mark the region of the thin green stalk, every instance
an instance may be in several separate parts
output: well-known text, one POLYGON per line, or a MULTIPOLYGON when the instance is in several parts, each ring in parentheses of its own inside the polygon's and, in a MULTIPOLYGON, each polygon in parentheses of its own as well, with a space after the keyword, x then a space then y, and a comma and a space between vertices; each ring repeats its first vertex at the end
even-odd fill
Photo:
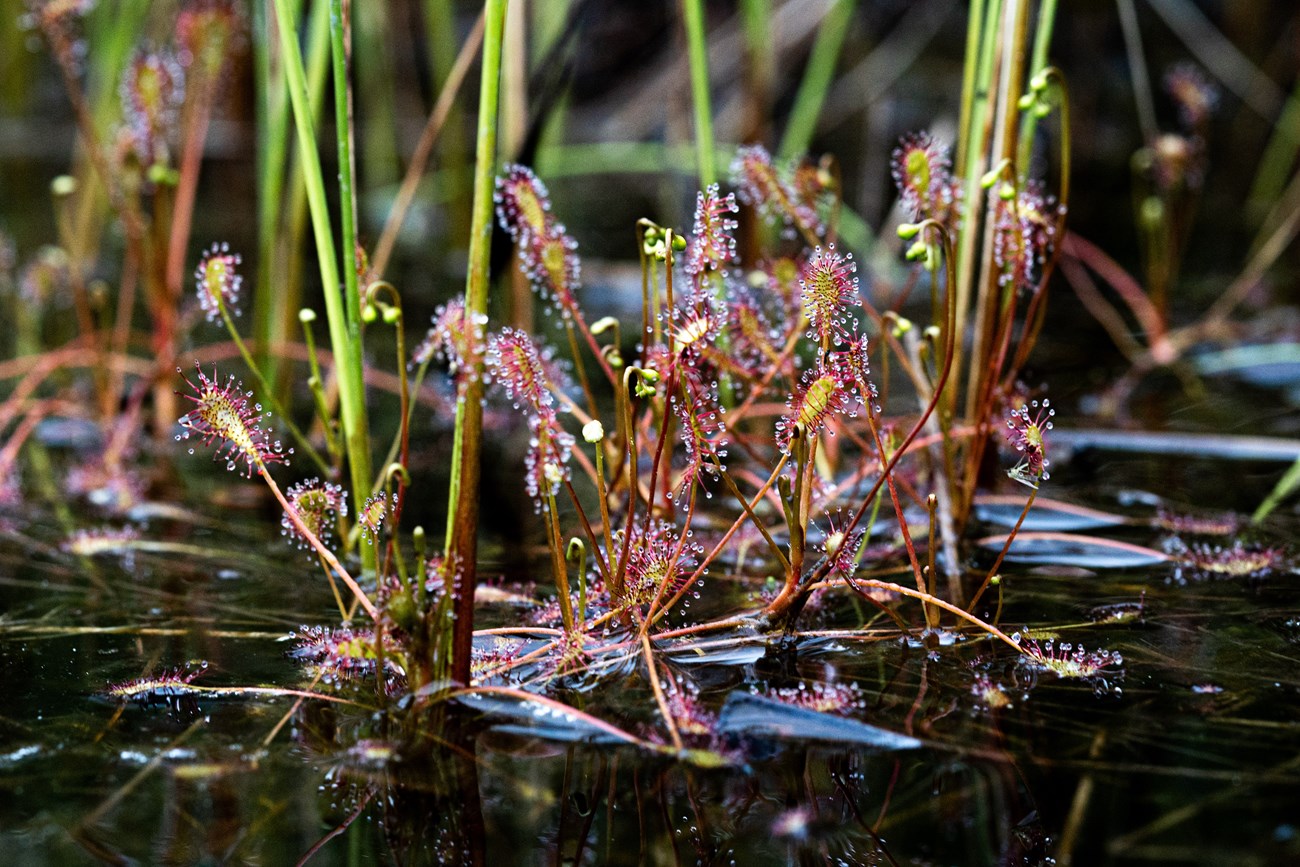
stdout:
MULTIPOLYGON (((1034 40, 1028 72, 1032 78, 1048 68, 1047 54, 1053 33, 1058 0, 1044 0, 1038 11, 1034 40)), ((1030 110, 1023 113, 1020 135, 1020 151, 1018 157, 1018 166, 1019 178, 1022 184, 1028 176, 1030 160, 1028 158, 1032 150, 1039 115, 1036 111, 1030 110)))
POLYGON ((970 130, 977 101, 976 85, 982 51, 981 24, 984 19, 984 0, 971 0, 967 16, 967 33, 964 59, 959 124, 957 140, 955 172, 959 176, 966 176, 968 152, 965 145, 970 139, 970 130))
POLYGON ((1290 176, 1291 168, 1295 163, 1297 153, 1300 149, 1300 79, 1294 88, 1275 123, 1269 139, 1259 160, 1258 168, 1247 199, 1253 212, 1259 214, 1277 201, 1290 176))
MULTIPOLYGON (((272 44, 270 40, 270 10, 263 4, 254 4, 253 15, 253 52, 256 79, 260 84, 255 105, 256 133, 258 141, 256 160, 258 179, 258 272, 257 291, 254 296, 252 327, 258 350, 258 364, 267 366, 268 380, 277 380, 278 362, 267 364, 272 356, 268 351, 277 320, 272 319, 272 311, 280 293, 271 291, 272 254, 277 234, 279 208, 283 191, 288 146, 289 106, 284 94, 282 73, 272 65, 272 44)), ((291 11, 296 20, 299 10, 295 8, 291 11)))
MULTIPOLYGON (((469 348, 468 368, 471 372, 456 414, 449 497, 449 515, 445 551, 453 573, 454 627, 451 670, 454 679, 462 683, 470 682, 470 657, 473 633, 473 601, 476 571, 483 386, 483 345, 475 339, 469 348)), ((486 24, 481 69, 480 97, 468 271, 465 293, 465 315, 473 322, 487 313, 490 244, 493 225, 493 197, 497 144, 497 130, 501 58, 507 0, 486 0, 484 15, 486 24)))
POLYGON ((691 87, 694 110, 697 165, 701 189, 717 181, 714 158, 714 140, 708 67, 708 56, 702 0, 682 0, 691 76, 691 87))
MULTIPOLYGON (((369 493, 371 481, 369 445, 364 401, 359 312, 352 320, 344 307, 338 272, 338 263, 302 60, 287 0, 274 0, 286 73, 296 127, 300 162, 303 168, 333 353, 338 369, 340 412, 349 463, 354 502, 361 504, 369 493)), ((363 569, 374 570, 375 554, 372 545, 362 543, 363 569)), ((358 308, 357 299, 353 298, 349 308, 358 308)), ((355 286, 355 269, 351 267, 353 281, 355 286)))
MULTIPOLYGON (((285 257, 277 251, 300 249, 302 217, 306 205, 300 164, 296 162, 289 173, 289 155, 291 106, 287 98, 283 61, 272 64, 270 10, 261 4, 255 4, 255 28, 259 35, 254 47, 261 97, 258 101, 258 186, 259 206, 257 280, 252 313, 252 328, 257 348, 255 356, 269 383, 280 382, 280 360, 271 348, 289 339, 292 322, 290 312, 300 306, 301 290, 297 280, 292 279, 285 257)), ((306 55, 306 78, 312 117, 319 117, 328 59, 328 7, 324 4, 314 4, 307 24, 306 55)), ((296 2, 293 13, 297 21, 298 10, 296 2)))
POLYGON ((1300 459, 1297 460, 1278 482, 1273 489, 1251 516, 1251 524, 1258 524, 1265 520, 1280 503, 1284 499, 1300 488, 1300 459))
POLYGON ((562 548, 562 541, 557 504, 553 488, 546 494, 547 522, 549 533, 548 544, 552 561, 553 579, 555 583, 563 627, 566 634, 573 633, 575 625, 571 596, 569 587, 565 554, 562 548))
POLYGON ((857 0, 838 0, 827 12, 819 27, 803 78, 798 89, 787 126, 779 148, 779 159, 790 160, 808 151, 818 120, 828 92, 857 0))
POLYGON ((761 127, 768 123, 775 71, 771 32, 772 0, 741 0, 740 5, 749 64, 749 83, 754 104, 753 109, 755 116, 751 122, 751 127, 745 134, 761 135, 761 127))
POLYGON ((351 87, 349 72, 351 64, 351 33, 350 4, 344 9, 344 0, 330 0, 330 28, 335 120, 337 136, 343 272, 345 299, 350 337, 357 341, 361 339, 361 305, 356 256, 356 224, 355 161, 353 150, 353 117, 351 87))
POLYGON ((602 522, 602 531, 606 560, 606 572, 612 574, 614 567, 614 560, 611 519, 609 510, 608 495, 604 463, 605 439, 603 435, 594 443, 595 451, 596 484, 602 522))
MULTIPOLYGON (((1029 0, 1007 0, 997 38, 1000 43, 998 78, 994 104, 996 108, 989 160, 992 165, 1009 165, 1016 156, 1018 106, 1025 62, 1029 0)), ((996 373, 987 369, 987 363, 996 351, 994 336, 998 313, 1007 290, 999 284, 993 259, 996 230, 992 216, 993 202, 991 193, 985 199, 982 240, 975 300, 974 339, 966 400, 966 417, 972 419, 983 418, 981 402, 985 394, 984 383, 996 373)))
MULTIPOLYGON (((957 321, 964 333, 967 326, 975 281, 975 250, 978 243, 984 197, 981 180, 987 166, 987 145, 990 135, 989 113, 992 96, 992 74, 998 34, 997 22, 1001 16, 1002 0, 989 0, 986 6, 982 3, 983 20, 975 19, 976 10, 973 4, 968 26, 976 31, 979 45, 977 58, 973 64, 974 85, 963 87, 964 105, 968 96, 970 101, 969 118, 965 126, 965 136, 958 143, 958 165, 962 175, 963 197, 965 216, 960 227, 956 243, 957 274, 955 300, 957 321)), ((960 353, 954 360, 951 391, 944 397, 949 412, 955 411, 965 356, 960 353)), ((967 71, 973 70, 968 56, 967 71)))
MULTIPOLYGON (((312 327, 317 318, 315 312, 308 308, 303 308, 298 315, 306 347, 310 373, 308 380, 308 385, 313 397, 318 419, 324 432, 328 451, 333 461, 338 461, 341 456, 342 447, 337 438, 337 434, 331 416, 323 385, 323 380, 312 327)), ((386 463, 393 460, 391 454, 386 463)))

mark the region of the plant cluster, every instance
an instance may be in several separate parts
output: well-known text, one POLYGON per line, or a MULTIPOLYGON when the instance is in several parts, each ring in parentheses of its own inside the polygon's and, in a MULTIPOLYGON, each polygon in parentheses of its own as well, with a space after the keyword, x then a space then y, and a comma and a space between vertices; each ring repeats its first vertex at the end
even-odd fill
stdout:
MULTIPOLYGON (((914 264, 900 286, 867 273, 839 236, 844 209, 835 161, 779 158, 757 143, 736 149, 727 190, 714 179, 711 133, 701 129, 700 184, 687 232, 643 218, 635 228, 642 287, 640 321, 586 317, 579 245, 530 166, 495 163, 504 3, 490 0, 484 12, 481 104, 466 293, 439 308, 428 331, 409 353, 401 291, 381 278, 392 241, 381 240, 370 258, 356 240, 347 15, 331 15, 305 63, 289 0, 274 0, 283 91, 268 157, 271 177, 285 168, 290 117, 297 131, 297 235, 311 216, 331 357, 316 349, 317 311, 266 308, 275 239, 263 239, 256 282, 242 273, 243 255, 222 241, 206 247, 193 270, 193 294, 183 291, 202 143, 245 24, 229 1, 186 3, 165 46, 142 44, 122 59, 115 143, 104 143, 86 103, 77 45, 78 4, 34 3, 31 17, 58 59, 106 210, 71 177, 59 186, 63 249, 47 249, 22 273, 22 292, 34 299, 67 289, 78 325, 62 350, 37 356, 47 322, 18 322, 19 353, 39 359, 0 407, 0 432, 17 419, 0 456, 0 501, 17 497, 16 454, 43 417, 70 412, 65 398, 28 399, 62 367, 93 367, 107 447, 66 483, 124 512, 141 494, 128 462, 151 409, 154 428, 212 448, 227 468, 263 482, 280 505, 282 535, 314 555, 332 589, 342 625, 302 627, 289 654, 330 691, 363 679, 383 705, 494 697, 526 702, 624 741, 709 761, 718 722, 673 658, 707 642, 797 647, 811 610, 842 626, 835 599, 852 599, 851 633, 903 639, 929 649, 982 636, 1008 647, 1024 670, 1113 683, 1121 658, 1067 643, 1020 641, 1002 631, 1002 567, 1049 475, 1055 409, 1039 384, 1020 380, 1044 322, 1048 284, 1060 263, 1084 286, 1083 262, 1129 290, 1107 261, 1064 232, 1069 200, 1069 101, 1063 77, 1044 60, 1052 15, 1043 15, 1029 61, 1026 35, 975 22, 961 125, 951 147, 926 132, 905 135, 891 157, 903 258, 914 264), (527 438, 519 481, 543 525, 546 598, 509 626, 475 632, 481 447, 486 437, 517 429, 527 438), (454 421, 446 536, 440 548, 413 519, 412 434, 418 398, 431 395, 454 421), (548 690, 636 672, 647 686, 659 723, 635 735, 565 705, 548 690), (400 420, 387 443, 371 436, 363 346, 368 328, 392 328, 400 420), (536 293, 546 313, 540 328, 524 313, 508 327, 490 317, 489 242, 494 221, 513 246, 511 273, 494 275, 536 293), (87 281, 89 221, 115 215, 124 235, 123 271, 112 316, 87 281), (332 62, 340 187, 337 231, 326 193, 308 71, 321 83, 327 53, 332 62), (1007 479, 1018 482, 1017 518, 984 567, 968 537, 979 498, 1007 479), (312 424, 298 427, 272 346, 300 326, 312 424), (222 325, 254 388, 206 360, 184 373, 181 349, 208 325, 222 325), (132 363, 136 306, 148 313, 153 364, 132 363), (1053 122, 1050 171, 1031 172, 1030 143, 1053 122), (246 284, 258 284, 251 348, 237 324, 246 284), (290 458, 314 477, 280 488, 290 458)), ((1150 210, 1172 211, 1199 182, 1199 142, 1214 100, 1204 81, 1185 69, 1169 79, 1188 132, 1149 141, 1150 210)), ((1183 348, 1167 327, 1164 294, 1174 281, 1183 227, 1153 219, 1147 291, 1123 295, 1149 332, 1147 348, 1124 345, 1138 372, 1175 360, 1183 348)), ((1284 563, 1280 550, 1231 545, 1141 553, 1201 575, 1261 576, 1284 563)), ((863 704, 855 687, 832 682, 766 696, 800 710, 848 714, 863 704)), ((109 689, 116 698, 147 701, 232 694, 192 684, 194 674, 177 672, 109 689)), ((67 549, 84 556, 146 548, 138 535, 105 531, 72 538, 67 549)), ((973 692, 985 707, 1002 707, 1004 688, 981 674, 973 692)), ((1169 528, 1195 534, 1200 526, 1174 515, 1169 528)))

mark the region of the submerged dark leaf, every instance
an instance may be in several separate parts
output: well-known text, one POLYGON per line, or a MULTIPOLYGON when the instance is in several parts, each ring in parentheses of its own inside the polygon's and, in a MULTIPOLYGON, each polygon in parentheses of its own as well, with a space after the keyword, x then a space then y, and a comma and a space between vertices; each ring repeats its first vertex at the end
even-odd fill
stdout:
POLYGON ((1258 387, 1294 389, 1300 380, 1300 343, 1282 342, 1234 347, 1198 355, 1192 360, 1197 372, 1204 376, 1227 375, 1258 387))
POLYGON ((745 692, 732 692, 719 715, 718 732, 741 737, 774 738, 785 740, 819 741, 878 748, 884 750, 907 750, 922 747, 923 742, 915 738, 855 720, 792 706, 783 702, 745 692))
POLYGON ((569 713, 551 706, 508 697, 478 694, 465 694, 458 697, 458 701, 469 707, 502 721, 492 727, 496 731, 566 743, 605 744, 624 744, 628 742, 593 724, 576 713, 569 713))

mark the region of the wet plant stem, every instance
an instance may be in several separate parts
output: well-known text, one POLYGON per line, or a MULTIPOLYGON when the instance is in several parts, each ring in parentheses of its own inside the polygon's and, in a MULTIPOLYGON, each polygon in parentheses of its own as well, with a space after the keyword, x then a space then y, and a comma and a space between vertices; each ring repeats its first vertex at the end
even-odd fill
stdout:
MULTIPOLYGON (((411 408, 411 392, 406 360, 406 351, 403 308, 400 294, 390 282, 379 280, 367 287, 366 294, 368 305, 379 311, 380 318, 394 329, 396 364, 399 382, 399 428, 397 440, 399 444, 396 465, 404 469, 398 476, 398 487, 394 501, 392 518, 394 526, 399 526, 409 482, 409 474, 405 469, 409 464, 411 408)), ((390 469, 395 463, 390 459, 388 463, 390 469)))
POLYGON ((850 586, 865 597, 868 595, 860 588, 875 588, 897 593, 901 595, 911 597, 949 612, 960 618, 973 624, 991 636, 1003 642, 1020 654, 1024 653, 1019 644, 997 627, 977 617, 965 610, 944 600, 925 592, 906 587, 892 582, 881 581, 876 579, 849 579, 850 586))
MULTIPOLYGON (((671 610, 684 595, 696 579, 693 577, 684 583, 665 604, 663 598, 676 574, 674 565, 662 579, 648 608, 648 616, 638 625, 641 636, 647 634, 657 609, 662 615, 671 610)), ((679 562, 688 537, 687 535, 694 515, 696 500, 696 487, 692 486, 687 511, 684 518, 683 529, 668 560, 672 565, 679 562)))
MULTIPOLYGON (((473 628, 473 601, 476 573, 480 465, 484 386, 484 347, 481 339, 471 339, 467 360, 469 379, 457 407, 449 495, 449 513, 445 549, 453 574, 454 618, 451 673, 454 680, 469 684, 473 628)), ((467 279, 464 300, 466 322, 470 334, 478 334, 474 323, 486 315, 487 308, 491 234, 493 226, 493 195, 496 158, 501 56, 507 0, 486 0, 484 14, 485 28, 480 85, 480 97, 467 279)))
POLYGON ((604 462, 605 440, 603 439, 595 444, 596 485, 602 524, 602 530, 606 559, 606 572, 611 573, 614 568, 614 558, 612 535, 612 528, 609 507, 609 496, 607 488, 604 462))
POLYGON ((719 475, 737 500, 753 525, 757 528, 785 573, 790 573, 792 569, 789 559, 763 523, 754 512, 752 508, 728 471, 715 459, 715 463, 719 471, 719 475))
MULTIPOLYGON (((882 468, 882 476, 886 484, 894 509, 915 581, 919 590, 926 591, 927 584, 921 568, 904 510, 895 485, 892 468, 882 468)), ((875 415, 874 406, 868 404, 866 411, 867 421, 878 453, 882 458, 886 453, 885 447, 875 415)))
POLYGON ((632 378, 636 378, 641 382, 656 382, 659 375, 653 371, 630 365, 623 373, 622 386, 618 396, 626 452, 628 505, 622 550, 610 589, 611 601, 615 608, 621 607, 624 595, 624 582, 634 526, 636 502, 638 498, 636 428, 632 402, 632 378))
POLYGON ((548 539, 552 563, 553 577, 557 591, 557 597, 565 634, 573 633, 575 628, 570 592, 561 534, 557 504, 553 490, 548 490, 546 504, 549 535, 548 539))
MULTIPOLYGON (((341 460, 342 447, 338 440, 335 426, 323 386, 323 379, 315 341, 311 325, 317 319, 314 311, 305 308, 299 311, 298 318, 301 324, 310 372, 307 385, 312 394, 318 420, 326 440, 327 449, 333 461, 337 462, 341 460)), ((387 460, 391 462, 394 455, 390 455, 387 460)))
POLYGON ((968 604, 966 610, 972 612, 997 572, 1003 561, 1013 541, 1032 507, 1039 489, 1035 485, 1031 491, 1026 503, 1015 525, 1007 536, 1005 541, 993 565, 989 570, 980 586, 968 604))
POLYGON ((642 630, 640 639, 647 668, 647 677, 670 738, 675 749, 680 752, 683 748, 683 743, 672 713, 666 700, 655 665, 653 648, 648 635, 642 630))
MULTIPOLYGON (((929 521, 927 541, 927 563, 924 570, 926 581, 925 589, 930 595, 934 595, 935 587, 936 561, 935 563, 938 498, 936 494, 932 493, 927 498, 927 509, 929 521)), ((933 629, 937 622, 932 608, 927 605, 923 607, 927 628, 933 629)))
MULTIPOLYGON (((765 497, 784 469, 789 460, 789 452, 783 453, 766 481, 750 502, 750 507, 746 515, 738 516, 714 547, 701 561, 694 571, 686 580, 681 591, 677 595, 678 597, 691 585, 701 577, 704 572, 723 550, 732 537, 746 522, 748 513, 765 497)), ((656 612, 652 610, 647 620, 652 625, 664 616, 671 604, 675 604, 676 596, 668 605, 656 612)))
POLYGON ((259 459, 256 464, 258 473, 269 488, 298 532, 307 540, 321 558, 339 577, 352 593, 356 600, 371 618, 377 620, 379 616, 379 612, 366 594, 336 557, 304 523, 297 510, 286 498, 266 467, 259 459))

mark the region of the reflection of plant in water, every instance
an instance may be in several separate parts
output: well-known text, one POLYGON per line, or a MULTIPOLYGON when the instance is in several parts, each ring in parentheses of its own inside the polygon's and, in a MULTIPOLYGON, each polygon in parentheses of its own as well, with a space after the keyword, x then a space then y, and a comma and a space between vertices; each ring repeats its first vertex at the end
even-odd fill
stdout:
POLYGON ((1230 578, 1263 578, 1285 567, 1287 561, 1281 548, 1244 543, 1241 539, 1236 539, 1229 546, 1194 543, 1189 546, 1180 544, 1174 550, 1180 564, 1174 575, 1174 581, 1184 581, 1188 576, 1230 578))
POLYGON ((1051 672, 1060 678, 1085 680, 1092 683, 1098 694, 1108 693, 1120 695, 1120 688, 1115 684, 1123 678, 1123 657, 1117 652, 1102 650, 1087 651, 1084 647, 1054 639, 1048 639, 1040 644, 1036 638, 1025 638, 1019 642, 1024 649, 1021 664, 1026 667, 1051 672))
POLYGON ((774 689, 767 692, 769 697, 788 705, 822 713, 847 715, 866 706, 866 701, 861 689, 856 683, 836 683, 814 682, 810 684, 800 682, 797 686, 774 689))

